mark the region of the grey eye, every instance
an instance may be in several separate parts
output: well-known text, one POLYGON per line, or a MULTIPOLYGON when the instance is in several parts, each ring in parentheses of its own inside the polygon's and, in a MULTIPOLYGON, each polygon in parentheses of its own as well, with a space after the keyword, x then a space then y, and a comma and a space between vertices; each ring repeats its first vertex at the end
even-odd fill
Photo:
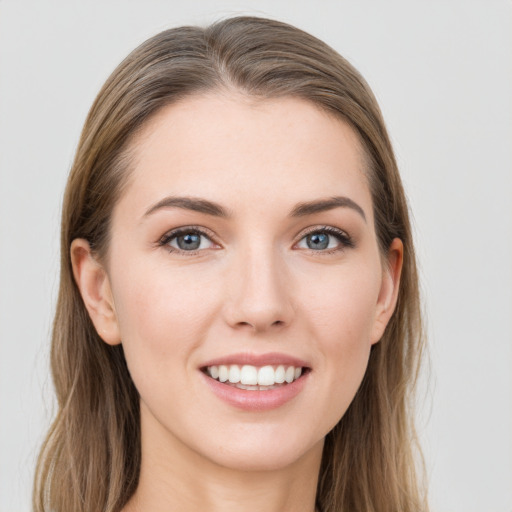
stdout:
POLYGON ((296 246, 296 248, 319 252, 331 253, 343 250, 347 248, 352 248, 355 246, 353 241, 349 235, 341 229, 331 226, 326 226, 309 232, 302 237, 296 246))
POLYGON ((169 235, 164 241, 164 245, 166 245, 173 249, 185 252, 212 248, 214 245, 208 236, 198 231, 181 231, 169 235))
POLYGON ((330 240, 330 235, 323 233, 313 233, 306 236, 306 243, 309 249, 318 250, 322 250, 328 248, 330 240))
POLYGON ((327 249, 334 249, 344 247, 344 241, 342 238, 343 234, 333 233, 323 230, 324 231, 319 230, 310 233, 304 236, 298 243, 298 247, 302 249, 307 249, 315 251, 323 251, 327 249))
POLYGON ((201 243, 201 235, 194 233, 187 234, 176 237, 176 243, 179 249, 184 250, 195 250, 199 248, 201 243))

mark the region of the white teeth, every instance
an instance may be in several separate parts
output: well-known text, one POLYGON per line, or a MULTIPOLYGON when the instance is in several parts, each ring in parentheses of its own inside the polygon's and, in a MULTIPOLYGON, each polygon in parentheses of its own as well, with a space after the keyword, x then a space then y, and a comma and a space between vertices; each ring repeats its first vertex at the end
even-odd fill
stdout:
POLYGON ((285 379, 285 369, 283 365, 279 365, 276 369, 275 374, 275 382, 280 384, 284 383, 285 379))
POLYGON ((240 369, 238 365, 231 365, 229 369, 229 382, 232 383, 236 383, 240 382, 240 369))
POLYGON ((270 366, 263 366, 258 371, 258 384, 261 385, 270 386, 275 384, 275 374, 274 369, 270 366))
POLYGON ((220 382, 225 382, 228 380, 229 376, 229 372, 227 366, 224 365, 220 365, 219 368, 219 373, 218 378, 220 382))
POLYGON ((256 385, 258 382, 258 371, 256 367, 249 365, 244 365, 241 370, 241 375, 240 380, 241 384, 248 385, 256 385))
POLYGON ((291 383, 302 375, 302 367, 287 366, 281 365, 275 367, 268 365, 259 368, 251 365, 245 365, 241 366, 233 364, 231 365, 214 365, 207 368, 207 372, 212 378, 224 383, 228 381, 232 384, 236 384, 238 388, 251 390, 260 389, 272 389, 277 386, 285 383, 291 383))
POLYGON ((219 367, 217 366, 211 366, 209 369, 209 373, 212 378, 217 379, 219 376, 219 367))

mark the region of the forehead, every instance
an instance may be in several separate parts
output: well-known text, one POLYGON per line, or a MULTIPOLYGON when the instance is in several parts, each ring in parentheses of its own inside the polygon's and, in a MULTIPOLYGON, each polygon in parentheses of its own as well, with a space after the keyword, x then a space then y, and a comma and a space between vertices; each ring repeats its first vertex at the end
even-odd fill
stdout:
POLYGON ((347 123, 325 112, 312 103, 299 98, 258 99, 240 94, 211 93, 187 98, 160 110, 148 123, 132 143, 133 167, 130 184, 124 195, 132 195, 133 207, 143 208, 160 195, 178 194, 204 197, 221 203, 228 201, 233 209, 251 202, 255 204, 269 204, 277 201, 284 206, 318 197, 346 195, 369 206, 371 201, 365 173, 364 154, 359 138, 347 123))

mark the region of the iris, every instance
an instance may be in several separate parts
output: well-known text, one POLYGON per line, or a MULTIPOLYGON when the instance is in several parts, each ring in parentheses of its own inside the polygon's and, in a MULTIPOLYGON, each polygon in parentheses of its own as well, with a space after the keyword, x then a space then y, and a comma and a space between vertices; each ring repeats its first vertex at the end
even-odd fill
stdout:
POLYGON ((177 244, 180 249, 185 250, 195 250, 199 248, 201 243, 201 235, 194 233, 190 233, 177 237, 177 244))
POLYGON ((316 250, 322 250, 327 248, 329 244, 329 235, 324 233, 314 233, 306 236, 306 241, 308 248, 316 250))

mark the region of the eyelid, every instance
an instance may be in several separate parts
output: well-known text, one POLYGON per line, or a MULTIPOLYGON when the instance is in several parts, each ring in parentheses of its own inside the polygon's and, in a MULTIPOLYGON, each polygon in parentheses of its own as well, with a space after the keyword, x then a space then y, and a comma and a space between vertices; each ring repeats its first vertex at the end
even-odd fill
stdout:
POLYGON ((216 236, 212 231, 202 226, 192 225, 187 225, 172 229, 168 231, 157 241, 157 245, 165 248, 170 252, 180 254, 194 255, 205 250, 205 249, 192 250, 184 251, 169 245, 169 242, 173 239, 183 234, 195 233, 205 237, 210 240, 210 242, 220 248, 220 244, 215 240, 216 236))
MULTIPOLYGON (((157 241, 157 245, 165 247, 170 252, 174 253, 192 255, 205 251, 207 249, 201 249, 184 251, 169 245, 171 240, 183 234, 195 233, 205 237, 213 244, 220 248, 221 244, 216 239, 216 235, 210 230, 202 226, 194 225, 176 227, 168 231, 157 241)), ((307 236, 314 233, 326 233, 337 238, 340 247, 323 250, 319 250, 309 249, 313 252, 327 254, 340 251, 347 248, 351 248, 355 246, 353 239, 345 230, 329 225, 318 225, 305 228, 298 236, 297 241, 293 244, 293 248, 307 236)))
POLYGON ((321 225, 317 226, 311 226, 302 231, 298 236, 298 240, 295 242, 294 247, 299 243, 307 236, 314 233, 326 233, 337 238, 341 247, 334 248, 323 250, 318 250, 310 249, 310 251, 317 253, 329 254, 330 253, 340 251, 347 248, 352 248, 356 246, 353 239, 345 230, 329 225, 321 225))

